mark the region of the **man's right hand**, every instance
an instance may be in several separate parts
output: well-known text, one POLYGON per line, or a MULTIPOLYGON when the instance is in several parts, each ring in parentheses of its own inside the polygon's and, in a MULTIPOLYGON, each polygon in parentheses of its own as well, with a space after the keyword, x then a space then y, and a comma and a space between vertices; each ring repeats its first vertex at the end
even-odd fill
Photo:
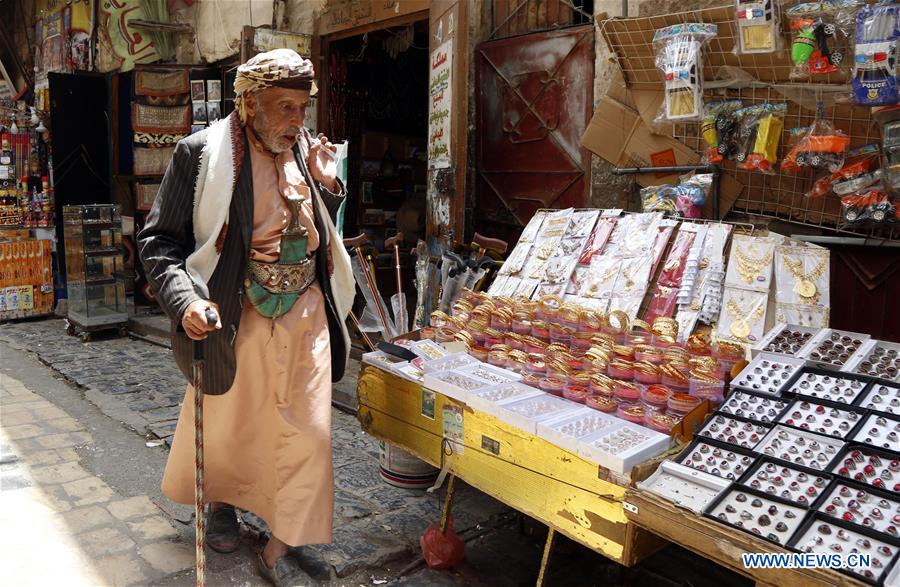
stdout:
POLYGON ((203 340, 207 338, 208 332, 221 329, 221 319, 214 326, 207 323, 206 314, 207 309, 213 309, 217 315, 221 316, 218 305, 208 300, 197 300, 189 305, 182 319, 182 325, 188 337, 194 340, 203 340))

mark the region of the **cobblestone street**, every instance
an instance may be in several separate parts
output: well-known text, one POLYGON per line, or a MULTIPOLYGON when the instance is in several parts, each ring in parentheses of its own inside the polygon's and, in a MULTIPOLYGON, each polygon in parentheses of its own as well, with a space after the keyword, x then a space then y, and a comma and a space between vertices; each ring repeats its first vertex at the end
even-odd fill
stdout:
MULTIPOLYGON (((185 385, 168 348, 132 338, 100 337, 88 344, 66 335, 62 319, 0 324, 0 522, 5 530, 0 541, 0 585, 190 586, 194 584, 193 507, 174 504, 160 493, 160 482, 185 385)), ((534 584, 540 561, 545 528, 464 484, 458 484, 453 507, 456 531, 466 543, 465 562, 450 571, 430 571, 422 561, 418 538, 429 525, 439 520, 443 493, 400 489, 386 484, 378 474, 379 444, 363 432, 354 417, 336 408, 333 412, 335 507, 333 544, 314 546, 332 566, 330 585, 515 586, 534 584)), ((563 538, 554 549, 547 585, 723 585, 718 568, 711 570, 702 559, 672 545, 629 571, 563 538), (677 568, 679 579, 666 578, 677 568)), ((208 554, 208 585, 265 586, 257 573, 255 558, 264 543, 265 524, 250 513, 243 514, 243 546, 233 555, 208 554)), ((354 398, 358 365, 354 360, 345 379, 335 386, 335 397, 354 398)), ((732 574, 726 584, 740 584, 732 574)))

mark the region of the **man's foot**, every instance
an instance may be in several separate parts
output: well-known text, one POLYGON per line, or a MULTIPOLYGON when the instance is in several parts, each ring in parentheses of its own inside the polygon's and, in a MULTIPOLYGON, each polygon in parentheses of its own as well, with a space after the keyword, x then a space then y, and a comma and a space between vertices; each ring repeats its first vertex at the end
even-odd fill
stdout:
POLYGON ((276 587, 306 587, 315 585, 315 581, 300 567, 299 563, 295 557, 288 555, 282 556, 275 561, 272 567, 268 566, 262 552, 258 557, 258 565, 260 573, 263 577, 267 579, 276 587))
POLYGON ((235 507, 228 505, 224 505, 210 512, 206 532, 206 542, 212 550, 224 554, 236 552, 240 544, 239 527, 235 507))
POLYGON ((319 552, 309 547, 305 546, 303 547, 293 547, 289 549, 290 556, 296 559, 300 567, 312 577, 318 581, 323 581, 331 578, 331 566, 319 552))

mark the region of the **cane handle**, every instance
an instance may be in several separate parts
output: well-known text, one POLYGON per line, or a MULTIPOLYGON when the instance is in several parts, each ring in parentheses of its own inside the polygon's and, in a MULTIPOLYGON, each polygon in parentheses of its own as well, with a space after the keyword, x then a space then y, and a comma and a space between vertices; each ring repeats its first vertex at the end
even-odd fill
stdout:
POLYGON ((486 237, 475 232, 472 242, 479 246, 480 248, 494 250, 500 253, 505 253, 508 248, 508 243, 500 239, 486 237))

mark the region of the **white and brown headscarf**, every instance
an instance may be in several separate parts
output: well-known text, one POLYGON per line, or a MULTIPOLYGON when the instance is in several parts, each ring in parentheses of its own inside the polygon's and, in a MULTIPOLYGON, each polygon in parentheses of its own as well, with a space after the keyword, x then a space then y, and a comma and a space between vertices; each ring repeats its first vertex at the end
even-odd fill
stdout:
POLYGON ((311 95, 315 95, 317 88, 314 82, 314 69, 311 61, 303 58, 297 53, 290 49, 277 49, 254 56, 244 64, 239 66, 234 84, 235 98, 235 106, 242 122, 246 122, 246 114, 243 97, 247 94, 270 87, 281 87, 305 90, 309 90, 311 95))

